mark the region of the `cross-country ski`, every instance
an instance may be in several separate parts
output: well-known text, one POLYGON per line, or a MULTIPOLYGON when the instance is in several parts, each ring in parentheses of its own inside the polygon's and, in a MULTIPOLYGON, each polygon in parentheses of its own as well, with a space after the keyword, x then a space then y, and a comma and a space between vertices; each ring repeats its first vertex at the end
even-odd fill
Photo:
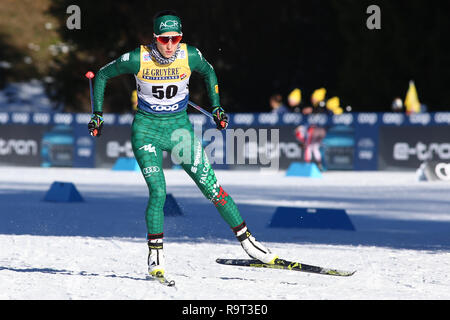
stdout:
POLYGON ((346 277, 351 276, 357 271, 349 271, 333 269, 310 265, 298 262, 294 262, 281 259, 276 259, 273 264, 264 263, 258 260, 252 259, 221 259, 219 258, 215 261, 220 264, 232 266, 243 267, 264 268, 296 271, 326 275, 339 276, 346 277))

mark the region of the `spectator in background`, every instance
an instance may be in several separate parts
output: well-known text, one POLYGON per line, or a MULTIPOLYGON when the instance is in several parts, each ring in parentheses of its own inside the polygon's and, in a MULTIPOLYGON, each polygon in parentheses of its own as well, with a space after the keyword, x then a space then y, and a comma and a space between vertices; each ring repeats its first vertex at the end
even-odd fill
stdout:
POLYGON ((301 91, 299 88, 296 88, 290 93, 288 97, 288 101, 289 111, 292 112, 297 112, 295 113, 301 112, 301 108, 300 106, 302 98, 301 91))
POLYGON ((282 97, 280 94, 275 94, 271 96, 269 101, 271 109, 272 109, 272 113, 276 113, 281 114, 288 112, 289 112, 288 108, 283 104, 282 97))
POLYGON ((391 107, 392 112, 403 112, 403 103, 401 98, 398 97, 393 100, 391 107))
MULTIPOLYGON (((315 162, 319 170, 323 171, 322 156, 320 149, 322 142, 326 135, 326 129, 320 125, 313 124, 308 127, 304 126, 298 126, 295 130, 295 135, 300 145, 304 151, 304 161, 308 163, 315 162)), ((302 111, 305 115, 321 113, 327 113, 326 102, 325 104, 326 88, 321 88, 314 91, 311 97, 311 102, 312 106, 305 107, 302 111)), ((334 107, 337 101, 339 104, 339 100, 334 99, 330 105, 334 107)))
POLYGON ((323 113, 326 111, 325 108, 326 105, 325 100, 326 92, 327 92, 325 88, 322 88, 315 90, 311 96, 311 106, 304 107, 302 111, 305 115, 313 113, 323 113))

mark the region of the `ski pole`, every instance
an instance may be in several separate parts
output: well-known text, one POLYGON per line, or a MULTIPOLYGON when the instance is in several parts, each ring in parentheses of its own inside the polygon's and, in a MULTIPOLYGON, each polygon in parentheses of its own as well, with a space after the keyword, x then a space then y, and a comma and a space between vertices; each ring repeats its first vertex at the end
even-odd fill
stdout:
POLYGON ((196 104, 191 101, 188 101, 189 106, 190 105, 205 115, 214 120, 214 119, 212 114, 206 111, 202 108, 196 104))
MULTIPOLYGON (((90 93, 91 111, 92 115, 94 112, 93 93, 92 79, 93 79, 95 75, 92 71, 88 71, 85 75, 89 80, 90 93)), ((92 136, 97 136, 98 134, 98 130, 96 129, 94 129, 91 133, 92 136)))
POLYGON ((93 97, 93 92, 92 79, 93 79, 95 75, 92 71, 88 71, 85 75, 87 79, 88 78, 89 79, 90 93, 91 109, 92 113, 94 112, 93 97))

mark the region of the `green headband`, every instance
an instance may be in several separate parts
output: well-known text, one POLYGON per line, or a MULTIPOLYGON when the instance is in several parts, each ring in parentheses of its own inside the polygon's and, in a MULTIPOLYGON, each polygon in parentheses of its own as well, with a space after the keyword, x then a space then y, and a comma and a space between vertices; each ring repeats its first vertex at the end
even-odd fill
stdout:
POLYGON ((176 16, 170 15, 163 15, 165 16, 158 17, 154 22, 154 32, 157 36, 165 32, 169 32, 173 31, 179 33, 181 33, 181 27, 182 27, 180 18, 176 16))

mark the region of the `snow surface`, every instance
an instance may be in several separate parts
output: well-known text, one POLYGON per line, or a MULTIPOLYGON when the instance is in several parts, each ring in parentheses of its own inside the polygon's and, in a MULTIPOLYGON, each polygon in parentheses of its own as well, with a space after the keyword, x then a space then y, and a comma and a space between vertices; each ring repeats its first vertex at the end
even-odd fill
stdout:
POLYGON ((253 234, 282 257, 310 264, 347 270, 358 270, 354 276, 345 278, 278 270, 240 268, 215 264, 215 258, 247 258, 231 231, 210 202, 205 199, 184 171, 166 170, 167 192, 173 194, 184 212, 183 216, 165 218, 165 234, 166 274, 176 281, 176 288, 169 288, 146 280, 147 252, 144 212, 148 195, 145 183, 139 172, 123 172, 101 169, 34 168, 0 167, 0 299, 154 299, 175 300, 224 299, 228 300, 369 299, 450 299, 450 182, 417 182, 414 172, 326 172, 322 179, 284 177, 284 172, 237 171, 216 171, 219 182, 234 199, 253 234), (357 231, 269 228, 268 224, 277 206, 345 208, 357 231), (80 203, 50 203, 42 200, 53 181, 73 182, 86 201, 80 203))

